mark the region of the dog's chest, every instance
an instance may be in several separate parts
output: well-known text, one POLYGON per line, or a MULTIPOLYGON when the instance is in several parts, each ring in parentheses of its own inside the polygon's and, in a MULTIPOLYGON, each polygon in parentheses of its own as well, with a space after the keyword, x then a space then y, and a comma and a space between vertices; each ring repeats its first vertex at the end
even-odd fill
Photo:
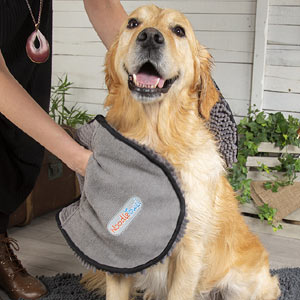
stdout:
MULTIPOLYGON (((181 184, 184 194, 187 207, 187 217, 189 220, 187 234, 192 234, 199 242, 205 235, 209 229, 213 203, 212 202, 213 197, 211 191, 215 189, 215 185, 220 176, 223 171, 221 158, 219 156, 213 141, 208 140, 205 146, 199 148, 183 158, 181 162, 174 161, 174 157, 178 157, 174 153, 170 153, 161 147, 157 147, 155 150, 173 165, 181 184)), ((159 264, 150 268, 143 274, 137 276, 135 285, 138 289, 145 290, 156 299, 164 300, 167 296, 169 258, 167 258, 163 264, 159 264)), ((180 242, 175 248, 173 254, 178 252, 180 246, 180 242)), ((147 146, 152 148, 147 142, 147 146)))
MULTIPOLYGON (((206 130, 204 131, 199 130, 199 136, 195 136, 195 143, 199 144, 190 151, 186 149, 181 149, 174 146, 172 151, 169 151, 168 148, 158 144, 156 144, 154 149, 169 162, 173 165, 182 188, 187 208, 187 216, 190 222, 188 226, 200 236, 205 236, 205 231, 209 229, 207 227, 213 217, 213 209, 216 187, 219 180, 224 171, 223 166, 223 162, 217 150, 215 143, 209 134, 204 140, 201 134, 206 134, 206 130), (198 142, 197 139, 202 141, 198 142)), ((148 144, 148 148, 154 146, 148 144)), ((144 142, 149 142, 149 140, 144 142)))
POLYGON ((206 191, 208 186, 218 181, 224 170, 223 167, 223 162, 218 152, 215 144, 213 140, 207 139, 205 143, 201 143, 192 150, 181 148, 179 146, 171 147, 165 146, 152 140, 148 139, 142 141, 142 143, 155 150, 160 155, 163 157, 173 166, 184 191, 187 203, 189 202, 194 193, 203 194, 199 190, 206 191))

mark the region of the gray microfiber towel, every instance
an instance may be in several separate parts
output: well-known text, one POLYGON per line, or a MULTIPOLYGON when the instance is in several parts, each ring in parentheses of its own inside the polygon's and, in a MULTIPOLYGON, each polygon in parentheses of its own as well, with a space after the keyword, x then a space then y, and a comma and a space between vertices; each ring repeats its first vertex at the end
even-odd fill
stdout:
POLYGON ((93 154, 88 163, 85 178, 79 176, 81 191, 81 196, 80 200, 61 210, 57 217, 58 224, 69 245, 86 266, 114 273, 132 274, 143 270, 163 260, 165 256, 170 254, 176 242, 182 237, 186 225, 185 214, 185 201, 173 168, 168 162, 154 152, 131 140, 127 139, 109 125, 103 116, 97 116, 94 121, 80 128, 77 133, 77 138, 81 144, 92 150, 93 154))
POLYGON ((214 82, 216 87, 220 93, 220 97, 219 101, 215 104, 210 113, 210 118, 208 126, 209 130, 214 134, 219 145, 219 150, 223 158, 226 163, 227 167, 232 168, 232 165, 237 162, 238 144, 238 135, 237 126, 234 119, 232 112, 229 105, 221 93, 216 83, 214 82))

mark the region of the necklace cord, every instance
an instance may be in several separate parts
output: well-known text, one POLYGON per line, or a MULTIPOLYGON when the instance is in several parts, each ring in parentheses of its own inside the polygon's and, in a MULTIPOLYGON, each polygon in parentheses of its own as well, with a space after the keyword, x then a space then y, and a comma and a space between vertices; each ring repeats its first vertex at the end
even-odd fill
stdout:
POLYGON ((28 1, 29 0, 25 0, 31 16, 34 24, 35 25, 35 29, 38 30, 40 25, 41 15, 43 4, 43 0, 40 0, 40 4, 38 16, 38 22, 36 22, 36 20, 33 14, 32 9, 28 1))

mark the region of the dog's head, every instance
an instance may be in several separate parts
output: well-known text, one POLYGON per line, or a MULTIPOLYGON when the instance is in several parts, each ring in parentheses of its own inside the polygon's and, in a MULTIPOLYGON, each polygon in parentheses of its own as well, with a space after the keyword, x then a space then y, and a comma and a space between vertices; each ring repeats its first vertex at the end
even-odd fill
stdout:
MULTIPOLYGON (((208 120, 210 111, 218 99, 218 95, 210 75, 211 57, 205 48, 198 43, 190 23, 180 12, 169 9, 161 9, 153 5, 138 8, 129 16, 128 20, 121 28, 118 38, 109 50, 106 60, 106 84, 111 95, 120 95, 113 101, 130 101, 135 101, 143 105, 147 105, 163 101, 177 99, 179 95, 187 95, 199 101, 199 113, 208 120)), ((107 105, 111 106, 115 104, 109 99, 107 105)))

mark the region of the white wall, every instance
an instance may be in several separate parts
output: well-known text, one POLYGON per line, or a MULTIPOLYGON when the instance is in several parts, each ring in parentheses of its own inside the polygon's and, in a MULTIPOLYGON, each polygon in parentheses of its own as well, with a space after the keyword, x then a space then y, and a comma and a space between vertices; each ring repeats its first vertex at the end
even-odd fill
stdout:
POLYGON ((265 72, 264 96, 262 108, 267 111, 275 112, 276 111, 282 111, 285 115, 292 114, 300 119, 300 0, 270 0, 269 10, 268 33, 265 72))
MULTIPOLYGON (((256 0, 198 0, 176 1, 172 0, 150 1, 132 1, 121 1, 127 12, 131 12, 135 8, 144 4, 154 3, 162 7, 168 7, 177 9, 183 12, 190 20, 200 43, 208 47, 215 60, 213 75, 221 90, 231 107, 237 119, 246 114, 250 100, 254 39, 256 4, 256 0)), ((94 114, 103 113, 103 104, 106 93, 104 81, 103 67, 105 48, 92 28, 84 10, 82 0, 54 0, 54 25, 53 66, 53 83, 57 82, 57 77, 66 72, 70 80, 74 82, 73 95, 68 98, 70 103, 79 102, 82 107, 94 114)))

